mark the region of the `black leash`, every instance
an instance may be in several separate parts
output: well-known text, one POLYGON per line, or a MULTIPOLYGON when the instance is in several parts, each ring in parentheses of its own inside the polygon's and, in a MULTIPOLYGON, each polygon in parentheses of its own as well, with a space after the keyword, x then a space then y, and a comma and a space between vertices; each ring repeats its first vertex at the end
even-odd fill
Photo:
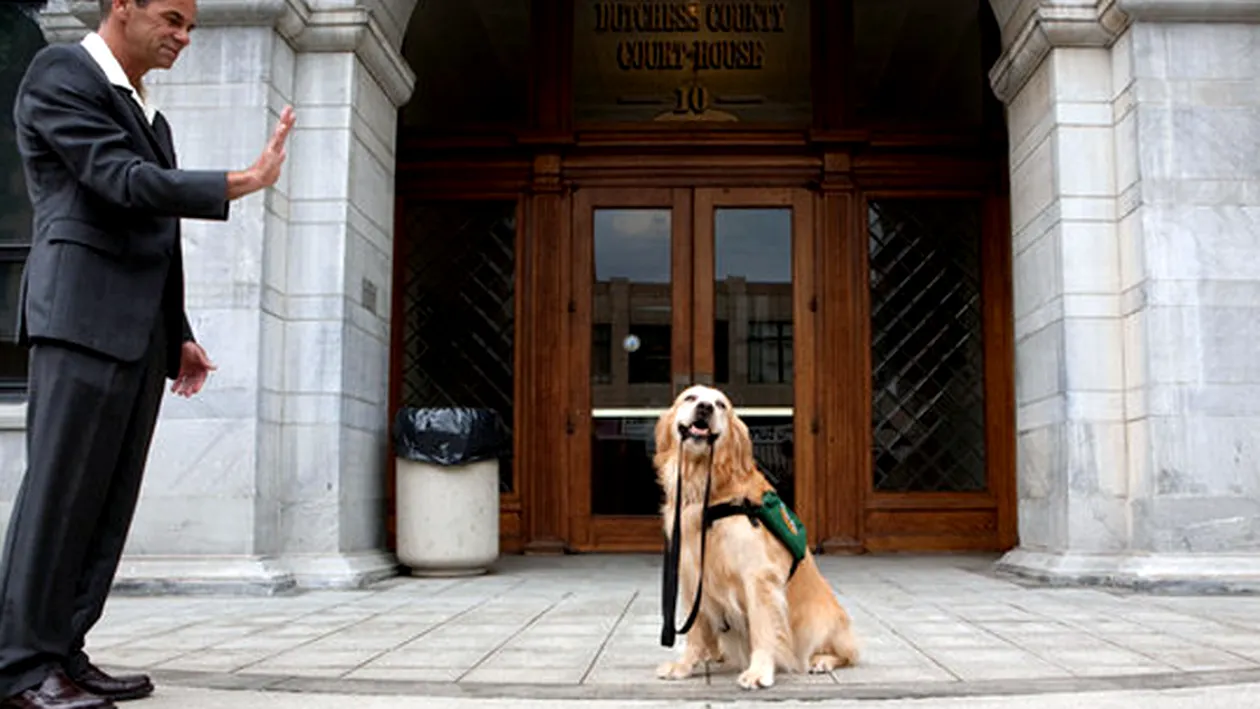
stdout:
MULTIPOLYGON (((692 608, 682 628, 675 629, 675 618, 678 595, 681 542, 681 509, 683 505, 682 492, 682 457, 680 453, 678 460, 674 519, 670 541, 664 553, 662 585, 663 621, 661 644, 666 647, 673 647, 676 635, 685 635, 695 622, 701 602, 702 593, 707 525, 702 525, 701 534, 699 576, 692 608)), ((703 510, 708 510, 714 461, 714 436, 709 436, 708 441, 709 465, 704 494, 703 510)))

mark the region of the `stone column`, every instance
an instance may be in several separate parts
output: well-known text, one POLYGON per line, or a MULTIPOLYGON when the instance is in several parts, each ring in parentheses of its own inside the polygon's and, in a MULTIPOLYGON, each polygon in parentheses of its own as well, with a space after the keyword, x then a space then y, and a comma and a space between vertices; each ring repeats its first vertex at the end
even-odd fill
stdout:
POLYGON ((289 178, 289 229, 286 256, 287 310, 282 332, 283 356, 271 362, 280 376, 286 480, 278 518, 286 557, 302 586, 334 581, 357 582, 393 573, 393 560, 385 555, 385 477, 390 415, 387 411, 394 218, 394 183, 397 109, 409 99, 414 77, 371 13, 362 8, 315 12, 296 36, 295 108, 302 126, 295 128, 289 178))
POLYGON ((1144 557, 1134 565, 1134 576, 1204 583, 1260 585, 1260 368, 1257 364, 1260 347, 1260 0, 1120 0, 1133 22, 1118 60, 1130 65, 1135 121, 1122 137, 1133 168, 1126 194, 1122 241, 1125 330, 1130 378, 1126 399, 1131 459, 1132 549, 1144 557))
POLYGON ((1020 546, 998 562, 1003 570, 1048 581, 1110 583, 1132 586, 1250 584, 1260 581, 1260 478, 1252 451, 1260 447, 1255 406, 1247 406, 1260 376, 1247 353, 1260 347, 1260 331, 1252 323, 1260 313, 1260 234, 1256 220, 1260 171, 1256 27, 1238 20, 1260 17, 1260 2, 1065 0, 1000 4, 1007 50, 991 74, 995 90, 1008 106, 1014 244, 1020 546))
MULTIPOLYGON (((234 203, 228 223, 184 222, 188 310, 195 333, 219 368, 202 393, 190 401, 168 396, 158 427, 143 493, 119 576, 120 586, 232 587, 272 593, 293 586, 353 586, 394 572, 394 559, 384 552, 384 459, 388 446, 387 380, 393 223, 393 177, 397 107, 408 100, 414 77, 396 49, 402 35, 388 40, 373 15, 361 7, 313 8, 299 0, 198 0, 198 26, 191 45, 172 70, 149 75, 154 100, 172 124, 181 167, 242 169, 256 158, 286 102, 294 105, 298 116, 283 177, 275 187, 234 203)), ((75 41, 97 23, 97 0, 51 3, 43 18, 50 41, 75 41)))

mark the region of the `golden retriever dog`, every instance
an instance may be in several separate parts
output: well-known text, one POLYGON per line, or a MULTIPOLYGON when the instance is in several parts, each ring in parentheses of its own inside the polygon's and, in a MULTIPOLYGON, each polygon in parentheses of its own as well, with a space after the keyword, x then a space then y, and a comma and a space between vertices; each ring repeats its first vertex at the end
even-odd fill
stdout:
POLYGON ((729 662, 744 669, 737 681, 745 690, 773 686, 777 669, 790 672, 825 672, 857 662, 857 646, 851 631, 850 618, 819 571, 809 549, 789 579, 794 555, 764 524, 755 524, 743 513, 715 520, 707 531, 703 570, 699 568, 706 480, 712 470, 709 505, 746 501, 759 505, 764 494, 774 489, 755 464, 750 433, 723 392, 706 386, 694 386, 681 393, 656 424, 654 465, 666 498, 662 508, 666 538, 672 540, 675 506, 681 505, 678 583, 682 617, 688 615, 703 571, 703 592, 695 622, 687 633, 679 659, 659 666, 657 676, 663 679, 688 678, 702 661, 729 662), (679 474, 682 478, 682 501, 675 499, 679 474))

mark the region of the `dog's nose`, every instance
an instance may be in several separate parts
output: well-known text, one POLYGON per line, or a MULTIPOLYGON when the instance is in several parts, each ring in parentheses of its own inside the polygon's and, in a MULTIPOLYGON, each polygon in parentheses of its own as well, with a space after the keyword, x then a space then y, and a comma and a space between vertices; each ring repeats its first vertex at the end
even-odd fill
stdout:
POLYGON ((706 402, 698 402, 695 407, 695 413, 698 415, 707 416, 712 414, 714 410, 713 404, 706 402))

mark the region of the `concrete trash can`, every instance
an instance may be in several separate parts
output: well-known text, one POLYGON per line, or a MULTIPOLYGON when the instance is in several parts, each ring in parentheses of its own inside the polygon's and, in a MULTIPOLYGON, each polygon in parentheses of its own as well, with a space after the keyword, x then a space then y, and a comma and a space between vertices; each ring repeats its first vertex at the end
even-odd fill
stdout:
POLYGON ((451 408, 403 408, 395 418, 396 488, 396 555, 414 576, 464 576, 487 573, 499 555, 499 457, 504 453, 508 438, 497 412, 485 409, 451 408))

